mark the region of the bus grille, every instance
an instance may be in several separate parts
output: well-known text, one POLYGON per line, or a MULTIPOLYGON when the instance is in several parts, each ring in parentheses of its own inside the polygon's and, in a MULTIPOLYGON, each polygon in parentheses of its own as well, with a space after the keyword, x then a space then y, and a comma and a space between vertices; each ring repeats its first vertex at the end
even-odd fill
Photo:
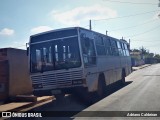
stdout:
POLYGON ((43 88, 61 88, 69 86, 73 85, 72 84, 72 80, 81 79, 82 79, 82 70, 78 70, 80 71, 65 72, 61 73, 48 74, 44 75, 33 76, 31 77, 33 85, 34 84, 42 84, 43 88))

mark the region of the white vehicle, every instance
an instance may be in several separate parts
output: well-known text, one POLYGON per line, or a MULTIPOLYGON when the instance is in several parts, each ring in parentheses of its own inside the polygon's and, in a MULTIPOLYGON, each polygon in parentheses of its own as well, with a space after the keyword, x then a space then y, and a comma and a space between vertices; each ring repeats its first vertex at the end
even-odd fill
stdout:
POLYGON ((85 90, 89 92, 97 92, 100 96, 103 95, 104 90, 106 85, 109 85, 119 80, 121 80, 124 84, 125 80, 125 77, 131 73, 131 59, 129 53, 129 44, 124 40, 119 40, 115 38, 92 31, 83 28, 77 27, 69 28, 55 30, 34 35, 30 37, 29 48, 30 77, 33 83, 34 94, 37 96, 50 95, 56 95, 64 93, 72 93, 76 90, 85 90))

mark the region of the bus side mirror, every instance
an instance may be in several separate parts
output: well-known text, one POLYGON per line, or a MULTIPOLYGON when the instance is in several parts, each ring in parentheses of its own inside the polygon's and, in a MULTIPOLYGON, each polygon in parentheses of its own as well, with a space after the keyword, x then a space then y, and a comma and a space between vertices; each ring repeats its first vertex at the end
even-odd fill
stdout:
POLYGON ((27 57, 29 54, 29 45, 30 44, 26 43, 27 53, 27 57))
POLYGON ((29 54, 29 47, 27 47, 27 57, 29 54))

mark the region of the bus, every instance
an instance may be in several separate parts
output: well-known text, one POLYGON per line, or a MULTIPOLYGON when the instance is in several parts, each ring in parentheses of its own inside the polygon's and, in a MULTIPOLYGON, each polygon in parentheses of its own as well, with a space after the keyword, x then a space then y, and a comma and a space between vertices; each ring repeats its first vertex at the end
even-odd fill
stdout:
POLYGON ((30 36, 29 46, 28 51, 30 70, 30 78, 31 78, 34 91, 33 90, 34 95, 38 96, 53 95, 55 96, 67 94, 71 94, 77 90, 84 91, 91 93, 92 92, 96 92, 100 96, 104 95, 105 87, 120 80, 121 83, 125 83, 125 77, 131 73, 131 58, 129 52, 129 45, 126 40, 113 38, 113 37, 89 30, 84 28, 78 27, 72 27, 70 28, 66 28, 54 30, 49 31, 30 36))

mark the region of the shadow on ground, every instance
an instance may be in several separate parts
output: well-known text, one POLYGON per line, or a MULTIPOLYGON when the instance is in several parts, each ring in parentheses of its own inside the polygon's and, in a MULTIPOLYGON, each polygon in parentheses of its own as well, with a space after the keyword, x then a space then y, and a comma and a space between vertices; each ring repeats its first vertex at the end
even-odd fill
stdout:
MULTIPOLYGON (((132 83, 132 81, 128 81, 123 85, 118 82, 106 87, 106 93, 103 98, 99 99, 99 97, 97 100, 97 95, 95 93, 89 94, 82 93, 80 94, 70 95, 66 96, 63 98, 59 100, 54 100, 51 102, 47 104, 43 105, 40 107, 31 110, 28 112, 40 112, 45 115, 46 113, 47 117, 37 118, 30 118, 32 120, 71 120, 75 118, 71 117, 78 113, 82 111, 88 107, 94 104, 100 100, 105 98, 121 89, 127 86, 132 83), (56 117, 53 117, 54 116, 56 117)), ((29 118, 12 118, 11 120, 29 120, 29 118)))

